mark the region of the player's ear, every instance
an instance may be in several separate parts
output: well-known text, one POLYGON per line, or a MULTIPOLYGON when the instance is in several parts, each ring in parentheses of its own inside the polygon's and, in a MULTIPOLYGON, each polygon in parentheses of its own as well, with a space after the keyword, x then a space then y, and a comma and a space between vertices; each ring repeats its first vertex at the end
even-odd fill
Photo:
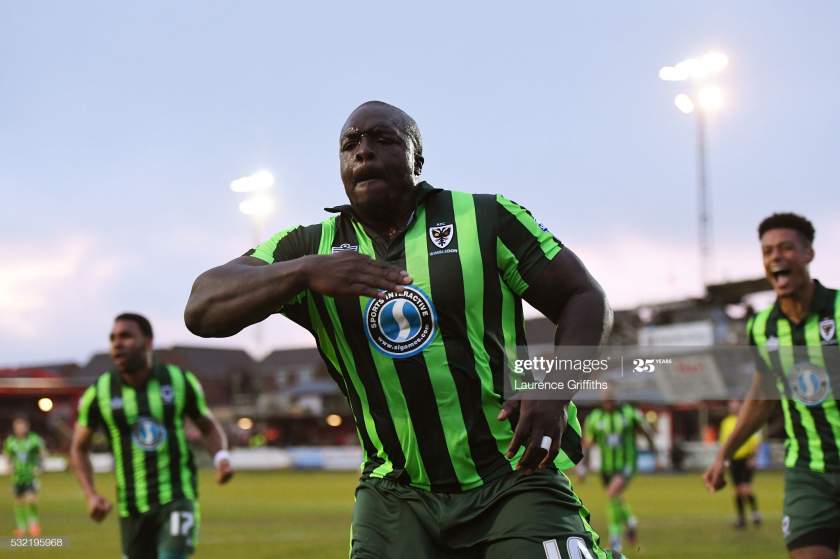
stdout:
POLYGON ((807 264, 810 264, 813 260, 815 256, 815 252, 812 245, 809 243, 805 250, 805 260, 807 264))
POLYGON ((424 159, 422 155, 415 154, 414 161, 414 176, 420 176, 422 172, 422 168, 424 163, 424 159))

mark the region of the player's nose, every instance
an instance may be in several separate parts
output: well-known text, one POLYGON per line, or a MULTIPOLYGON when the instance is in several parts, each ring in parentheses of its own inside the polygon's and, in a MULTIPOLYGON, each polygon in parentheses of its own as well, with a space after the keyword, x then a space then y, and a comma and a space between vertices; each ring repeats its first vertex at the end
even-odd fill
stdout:
POLYGON ((355 152, 354 157, 356 161, 361 162, 369 160, 375 158, 375 152, 371 149, 370 140, 366 136, 362 136, 358 144, 355 152))

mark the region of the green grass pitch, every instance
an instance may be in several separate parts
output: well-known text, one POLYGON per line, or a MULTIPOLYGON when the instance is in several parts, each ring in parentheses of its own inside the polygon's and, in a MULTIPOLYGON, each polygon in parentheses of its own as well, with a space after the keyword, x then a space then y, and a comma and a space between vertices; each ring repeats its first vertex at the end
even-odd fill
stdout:
MULTIPOLYGON (((230 485, 219 487, 212 481, 212 472, 203 470, 201 477, 201 535, 196 558, 203 559, 322 558, 345 558, 348 554, 349 529, 356 473, 292 472, 239 472, 230 485)), ((624 549, 630 559, 761 558, 786 556, 780 530, 782 479, 780 474, 759 472, 756 481, 756 492, 765 520, 764 526, 739 532, 732 529, 733 505, 729 488, 714 496, 708 494, 702 486, 698 474, 641 476, 634 479, 626 495, 640 521, 640 544, 637 550, 624 549)), ((47 474, 42 477, 40 505, 45 536, 62 536, 67 541, 64 549, 0 549, 0 555, 12 559, 59 557, 93 559, 120 557, 117 521, 113 513, 102 525, 96 525, 86 517, 81 492, 70 474, 47 474)), ((595 530, 605 536, 605 496, 597 475, 592 475, 583 483, 576 483, 576 490, 592 513, 595 530)), ((113 495, 113 478, 109 475, 99 475, 96 480, 100 491, 110 499, 113 495)), ((5 534, 10 535, 12 526, 11 491, 6 491, 5 534)))

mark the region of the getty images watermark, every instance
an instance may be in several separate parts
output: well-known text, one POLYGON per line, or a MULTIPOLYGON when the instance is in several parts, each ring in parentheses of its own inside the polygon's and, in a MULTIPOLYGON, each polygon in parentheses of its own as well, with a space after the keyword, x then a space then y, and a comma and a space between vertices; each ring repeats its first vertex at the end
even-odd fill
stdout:
POLYGON ((840 347, 827 344, 821 348, 779 347, 764 350, 751 346, 617 346, 591 347, 575 346, 518 348, 517 358, 509 360, 504 386, 506 398, 567 399, 573 396, 576 401, 598 401, 608 396, 615 399, 667 404, 717 400, 742 399, 750 386, 755 373, 771 375, 779 391, 768 396, 778 400, 782 394, 809 407, 819 406, 828 399, 836 396, 840 381, 840 371, 831 371, 825 364, 840 363, 840 347))

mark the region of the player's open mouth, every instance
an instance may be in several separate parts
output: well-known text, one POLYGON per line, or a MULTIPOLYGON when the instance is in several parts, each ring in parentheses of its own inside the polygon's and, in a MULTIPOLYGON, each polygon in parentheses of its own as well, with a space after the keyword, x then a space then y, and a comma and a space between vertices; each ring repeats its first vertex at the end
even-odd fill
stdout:
POLYGON ((770 272, 777 287, 785 288, 789 284, 791 273, 790 269, 777 269, 770 272))

